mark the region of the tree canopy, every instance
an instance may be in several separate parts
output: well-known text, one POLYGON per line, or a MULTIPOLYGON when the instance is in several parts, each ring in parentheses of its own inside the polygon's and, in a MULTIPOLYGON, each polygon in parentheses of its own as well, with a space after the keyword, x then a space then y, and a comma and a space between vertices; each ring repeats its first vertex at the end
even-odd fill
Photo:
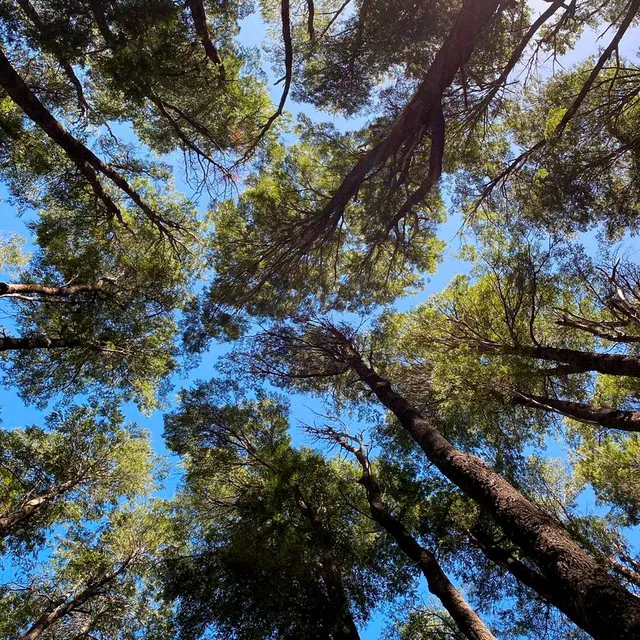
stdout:
POLYGON ((640 216, 640 0, 455 0, 299 0, 0 0, 0 190, 5 223, 0 239, 0 371, 6 399, 0 436, 0 635, 13 640, 463 640, 640 640, 640 268, 637 239, 640 216))

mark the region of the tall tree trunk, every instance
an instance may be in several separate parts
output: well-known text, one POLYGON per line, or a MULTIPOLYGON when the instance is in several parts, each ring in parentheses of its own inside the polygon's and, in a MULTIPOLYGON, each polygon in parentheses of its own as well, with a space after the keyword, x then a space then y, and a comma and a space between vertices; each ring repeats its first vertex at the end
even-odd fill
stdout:
POLYGON ((134 190, 123 176, 106 164, 88 148, 65 129, 29 88, 13 67, 4 53, 0 48, 0 84, 17 106, 57 144, 61 147, 91 185, 97 197, 102 201, 110 215, 120 220, 121 216, 119 208, 105 191, 98 177, 98 173, 104 175, 128 196, 143 212, 150 221, 165 235, 169 235, 169 228, 178 228, 176 224, 162 218, 142 200, 141 196, 134 190))
POLYGON ((632 432, 640 432, 640 412, 627 411, 564 400, 548 397, 518 392, 512 397, 511 402, 518 405, 555 412, 577 420, 600 425, 604 427, 632 432))
POLYGON ((187 0, 187 5, 190 11, 194 25, 196 33, 205 51, 207 58, 217 65, 222 65, 222 61, 217 50, 210 37, 206 20, 206 14, 203 2, 202 0, 187 0))
POLYGON ((419 566, 426 580, 429 589, 440 601, 465 636, 471 640, 497 640, 474 610, 450 581, 442 569, 435 555, 429 550, 419 544, 406 528, 401 521, 393 517, 389 508, 383 498, 382 492, 371 470, 370 463, 362 445, 359 449, 340 443, 349 448, 357 458, 363 470, 360 483, 365 487, 372 517, 392 536, 401 550, 414 562, 419 566))
POLYGON ((344 360, 387 409, 394 413, 400 423, 419 445, 433 464, 451 481, 480 506, 490 513, 508 537, 532 559, 546 578, 556 584, 565 611, 575 623, 598 640, 610 640, 614 638, 640 640, 640 599, 631 594, 610 576, 607 571, 574 540, 560 522, 534 505, 508 482, 477 457, 457 450, 438 430, 435 426, 404 398, 393 390, 389 381, 380 376, 364 362, 359 354, 353 350, 344 360))
POLYGON ((536 593, 544 600, 557 608, 570 618, 571 616, 570 610, 566 608, 561 592, 558 592, 556 585, 541 574, 513 556, 511 552, 494 543, 490 538, 478 531, 473 531, 472 536, 474 541, 488 559, 510 573, 521 583, 536 593))
POLYGON ((321 573, 327 592, 329 607, 330 620, 328 620, 333 640, 361 640, 352 615, 350 605, 344 587, 340 570, 332 557, 325 557, 322 562, 321 573))
POLYGON ((60 484, 49 489, 41 494, 25 500, 15 509, 3 515, 0 515, 0 539, 6 537, 14 527, 32 517, 39 511, 65 493, 69 491, 79 484, 83 478, 82 475, 73 479, 60 484))
MULTIPOLYGON (((340 569, 332 553, 328 551, 317 563, 318 572, 326 591, 327 605, 324 622, 327 629, 331 634, 334 640, 361 640, 352 615, 349 600, 345 591, 340 569)), ((300 485, 294 484, 292 488, 298 507, 303 515, 312 525, 316 529, 326 535, 327 531, 314 510, 304 498, 300 485)))
POLYGON ((385 138, 368 152, 347 174, 320 215, 336 220, 336 213, 341 213, 347 204, 358 191, 369 173, 392 157, 407 140, 417 135, 420 130, 430 122, 433 110, 440 106, 443 93, 451 84, 460 68, 469 61, 476 42, 496 13, 507 4, 498 0, 465 0, 454 25, 434 59, 413 97, 396 119, 385 138))

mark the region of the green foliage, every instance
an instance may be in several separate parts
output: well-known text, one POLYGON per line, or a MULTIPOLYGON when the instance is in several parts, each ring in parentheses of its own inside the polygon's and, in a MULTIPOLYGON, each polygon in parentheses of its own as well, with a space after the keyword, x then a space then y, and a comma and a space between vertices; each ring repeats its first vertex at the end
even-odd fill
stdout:
POLYGON ((232 0, 0 0, 0 177, 9 205, 25 218, 28 238, 5 232, 0 236, 0 365, 5 383, 38 409, 58 403, 43 424, 0 431, 0 530, 6 579, 0 589, 0 636, 107 640, 350 638, 381 609, 400 620, 388 635, 404 640, 459 640, 460 632, 415 579, 416 568, 372 519, 359 479, 362 470, 323 448, 300 445, 286 396, 272 394, 269 385, 322 398, 338 422, 371 437, 370 461, 390 510, 429 549, 501 638, 580 638, 585 635, 550 604, 559 594, 527 587, 512 566, 557 575, 491 518, 492 507, 470 495, 462 482, 446 480, 418 443, 379 402, 376 393, 389 382, 395 415, 417 414, 461 452, 481 458, 594 557, 610 580, 603 597, 620 585, 638 593, 640 565, 627 533, 640 522, 640 485, 636 479, 640 425, 640 268, 611 243, 639 230, 640 70, 625 48, 638 24, 637 2, 481 2, 330 0, 296 2, 232 0), (165 441, 182 462, 172 469, 180 487, 166 503, 153 497, 165 472, 144 431, 123 421, 130 402, 146 413, 165 407, 165 441), (422 292, 425 282, 450 255, 442 224, 460 216, 465 226, 459 255, 471 268, 412 309, 403 297, 422 292), (230 355, 218 363, 226 378, 197 384, 171 404, 170 390, 215 340, 235 341, 230 355), (285 99, 274 106, 261 52, 237 36, 256 20, 268 30, 263 45, 285 99), (328 123, 325 116, 359 116, 328 123), (597 512, 584 508, 595 494, 597 512), (468 59, 456 55, 473 43, 468 59), (385 380, 370 386, 373 371, 385 380))
POLYGON ((0 431, 0 497, 3 543, 3 551, 35 551, 42 545, 52 527, 62 524, 80 524, 98 520, 123 501, 147 495, 152 491, 155 460, 146 434, 133 425, 125 425, 118 411, 101 412, 83 407, 74 407, 65 412, 54 412, 49 417, 45 428, 37 426, 0 431))
POLYGON ((393 551, 352 504, 362 504, 362 497, 356 490, 352 468, 340 462, 326 460, 318 453, 306 448, 292 448, 288 435, 287 407, 281 398, 259 394, 255 401, 240 399, 238 404, 216 404, 215 380, 183 394, 181 409, 167 418, 167 437, 172 448, 186 455, 187 478, 177 505, 189 527, 190 552, 184 558, 167 561, 166 593, 178 602, 177 618, 183 638, 199 638, 209 626, 223 637, 256 638, 331 637, 345 620, 366 621, 377 602, 393 598, 410 580, 393 551))

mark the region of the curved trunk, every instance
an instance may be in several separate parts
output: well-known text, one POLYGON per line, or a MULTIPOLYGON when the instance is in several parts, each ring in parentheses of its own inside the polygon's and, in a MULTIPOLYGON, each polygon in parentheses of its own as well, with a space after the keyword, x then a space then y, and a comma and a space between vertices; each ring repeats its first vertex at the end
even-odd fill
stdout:
POLYGON ((177 228, 175 224, 162 218, 148 206, 122 175, 106 164, 87 147, 64 128, 60 123, 47 109, 26 84, 10 63, 4 52, 0 48, 0 84, 10 97, 34 123, 44 131, 55 143, 59 145, 88 181, 97 197, 102 201, 111 216, 121 221, 121 213, 117 205, 105 191, 98 177, 98 173, 104 175, 128 196, 143 212, 150 221, 163 233, 168 234, 170 228, 177 228))

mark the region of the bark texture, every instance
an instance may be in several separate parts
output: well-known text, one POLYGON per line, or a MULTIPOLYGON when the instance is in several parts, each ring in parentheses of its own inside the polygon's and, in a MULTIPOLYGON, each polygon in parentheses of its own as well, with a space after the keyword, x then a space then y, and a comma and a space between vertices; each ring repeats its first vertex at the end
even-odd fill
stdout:
POLYGON ((640 377, 640 358, 636 356, 619 354, 588 352, 571 349, 542 346, 519 346, 517 347, 501 347, 502 351, 509 354, 523 356, 542 360, 558 362, 577 367, 583 371, 595 371, 603 374, 634 377, 640 377))
POLYGON ((343 211, 350 199, 355 196, 369 173, 393 156, 405 142, 418 136, 421 129, 429 126, 435 110, 439 109, 444 91, 450 86, 459 70, 470 58, 477 40, 496 13, 505 3, 498 0, 465 0, 455 24, 436 56, 413 97, 395 121, 385 139, 368 152, 349 172, 320 215, 324 217, 334 218, 343 211))
POLYGON ((341 441, 341 444, 352 451, 358 460, 363 470, 360 483, 365 487, 372 517, 392 536, 403 553, 419 566, 427 582, 429 590, 439 599, 458 627, 469 640, 497 640, 474 610, 450 581, 442 569, 434 553, 424 547, 414 538, 401 521, 394 517, 384 499, 379 484, 372 473, 370 463, 363 447, 355 448, 341 441))
POLYGON ((202 0, 187 0, 187 5, 190 11, 196 33, 205 51, 207 58, 217 65, 223 65, 218 51, 211 39, 206 20, 206 13, 202 0))

